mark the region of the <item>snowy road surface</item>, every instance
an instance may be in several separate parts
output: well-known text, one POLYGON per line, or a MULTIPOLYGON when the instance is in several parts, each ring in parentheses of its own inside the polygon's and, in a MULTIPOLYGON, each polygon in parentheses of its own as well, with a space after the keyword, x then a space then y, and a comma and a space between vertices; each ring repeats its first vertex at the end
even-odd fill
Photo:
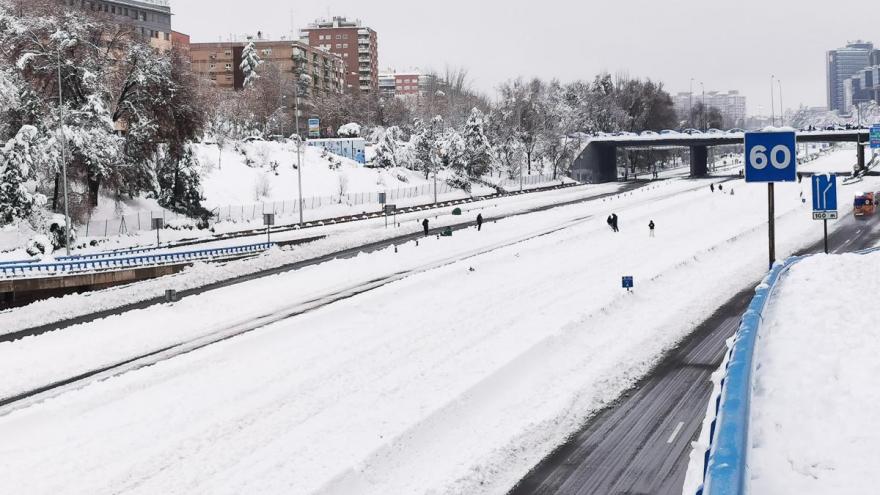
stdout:
POLYGON ((792 267, 770 301, 756 348, 756 371, 751 410, 749 466, 749 493, 770 495, 796 493, 805 495, 839 493, 871 493, 880 483, 880 472, 876 467, 876 454, 880 431, 877 427, 877 413, 880 409, 880 389, 875 385, 880 369, 880 326, 880 311, 875 303, 876 282, 880 277, 880 254, 852 255, 818 256, 805 260, 792 267))
MULTIPOLYGON (((253 492, 314 493, 502 493, 594 412, 627 388, 729 296, 765 270, 764 189, 731 182, 736 195, 710 193, 704 182, 684 182, 623 198, 612 206, 621 219, 622 233, 612 234, 604 223, 610 203, 595 202, 518 217, 438 240, 343 260, 203 294, 181 304, 133 312, 56 333, 0 345, 0 373, 5 376, 3 396, 132 353, 211 332, 235 322, 279 311, 291 304, 381 276, 496 247, 489 252, 429 270, 186 355, 76 390, 0 417, 0 490, 36 493, 230 493, 253 492), (635 275, 636 291, 630 295, 619 289, 620 275, 635 275), (647 222, 653 218, 659 229, 656 239, 648 239, 647 222), (567 228, 539 237, 533 235, 560 227, 567 228)), ((785 255, 820 234, 798 197, 799 185, 777 187, 779 251, 785 255)))

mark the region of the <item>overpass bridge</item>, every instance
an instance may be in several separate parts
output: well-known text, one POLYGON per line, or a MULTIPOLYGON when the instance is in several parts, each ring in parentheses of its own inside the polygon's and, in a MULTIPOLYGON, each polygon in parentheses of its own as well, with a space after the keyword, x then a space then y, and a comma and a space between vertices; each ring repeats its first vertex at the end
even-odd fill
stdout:
MULTIPOLYGON (((702 177, 708 174, 708 148, 712 146, 744 145, 745 132, 725 133, 711 133, 605 136, 591 138, 587 145, 573 163, 571 173, 578 180, 589 179, 595 183, 616 181, 618 177, 617 162, 617 149, 655 149, 690 148, 690 169, 692 177, 702 177)), ((857 144, 857 162, 860 169, 865 168, 865 147, 869 141, 869 130, 865 129, 842 130, 796 131, 797 143, 821 143, 852 142, 857 144)))

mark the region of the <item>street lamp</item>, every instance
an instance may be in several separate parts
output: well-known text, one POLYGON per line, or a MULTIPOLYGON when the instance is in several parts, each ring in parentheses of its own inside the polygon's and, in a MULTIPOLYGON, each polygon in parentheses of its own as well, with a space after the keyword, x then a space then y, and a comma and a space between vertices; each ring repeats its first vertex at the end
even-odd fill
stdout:
POLYGON ((702 93, 701 102, 701 120, 702 130, 705 131, 707 130, 706 116, 705 99, 705 90, 704 83, 700 82, 701 89, 702 93))
POLYGON ((771 125, 774 126, 776 125, 775 118, 775 101, 773 83, 775 79, 775 75, 771 75, 770 87, 771 99, 771 125))
POLYGON ((690 78, 689 97, 689 104, 688 123, 688 127, 692 128, 694 127, 693 122, 693 87, 694 77, 690 78))
POLYGON ((785 125, 784 116, 784 110, 782 92, 781 80, 777 78, 778 92, 779 90, 780 112, 780 125, 783 126, 785 125))
POLYGON ((57 54, 58 80, 59 112, 59 129, 61 148, 62 176, 64 201, 65 223, 65 241, 66 255, 70 257, 70 222, 68 192, 66 155, 66 137, 64 133, 64 110, 61 67, 61 52, 59 47, 57 54))

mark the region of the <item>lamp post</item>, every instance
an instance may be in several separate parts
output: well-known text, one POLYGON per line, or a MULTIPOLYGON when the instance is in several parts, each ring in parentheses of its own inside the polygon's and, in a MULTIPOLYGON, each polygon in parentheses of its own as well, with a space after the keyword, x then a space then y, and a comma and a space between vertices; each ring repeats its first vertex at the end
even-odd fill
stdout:
POLYGON ((61 64, 61 52, 59 47, 57 54, 58 78, 59 114, 59 129, 61 148, 62 176, 64 202, 65 224, 64 242, 66 250, 66 255, 70 257, 70 222, 68 192, 66 155, 66 138, 64 132, 64 115, 61 64))
POLYGON ((694 77, 690 78, 689 97, 689 104, 688 123, 688 127, 692 128, 694 127, 693 122, 693 87, 694 77))
POLYGON ((774 126, 776 125, 775 116, 775 101, 773 83, 775 79, 775 75, 771 75, 770 87, 771 99, 771 125, 774 126))
POLYGON ((299 211, 299 223, 301 227, 303 224, 303 206, 304 204, 302 194, 302 168, 301 151, 302 139, 299 130, 299 114, 298 105, 299 95, 298 86, 299 82, 297 81, 295 88, 294 102, 295 124, 295 131, 297 147, 297 179, 298 183, 299 211))
POLYGON ((700 82, 701 90, 702 94, 701 99, 701 130, 705 131, 707 128, 706 118, 705 97, 705 87, 703 82, 700 82))
POLYGON ((779 95, 780 109, 780 126, 785 126, 784 116, 784 112, 783 99, 782 92, 781 79, 777 79, 777 83, 779 95))

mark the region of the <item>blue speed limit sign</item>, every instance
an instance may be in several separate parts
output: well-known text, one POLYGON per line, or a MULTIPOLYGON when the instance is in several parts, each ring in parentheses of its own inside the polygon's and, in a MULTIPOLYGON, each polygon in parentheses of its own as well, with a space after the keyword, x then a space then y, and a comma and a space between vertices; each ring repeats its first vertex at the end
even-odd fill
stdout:
POLYGON ((796 181, 797 158, 796 149, 796 138, 794 132, 784 131, 786 132, 750 132, 745 134, 745 176, 746 182, 791 182, 796 181))

